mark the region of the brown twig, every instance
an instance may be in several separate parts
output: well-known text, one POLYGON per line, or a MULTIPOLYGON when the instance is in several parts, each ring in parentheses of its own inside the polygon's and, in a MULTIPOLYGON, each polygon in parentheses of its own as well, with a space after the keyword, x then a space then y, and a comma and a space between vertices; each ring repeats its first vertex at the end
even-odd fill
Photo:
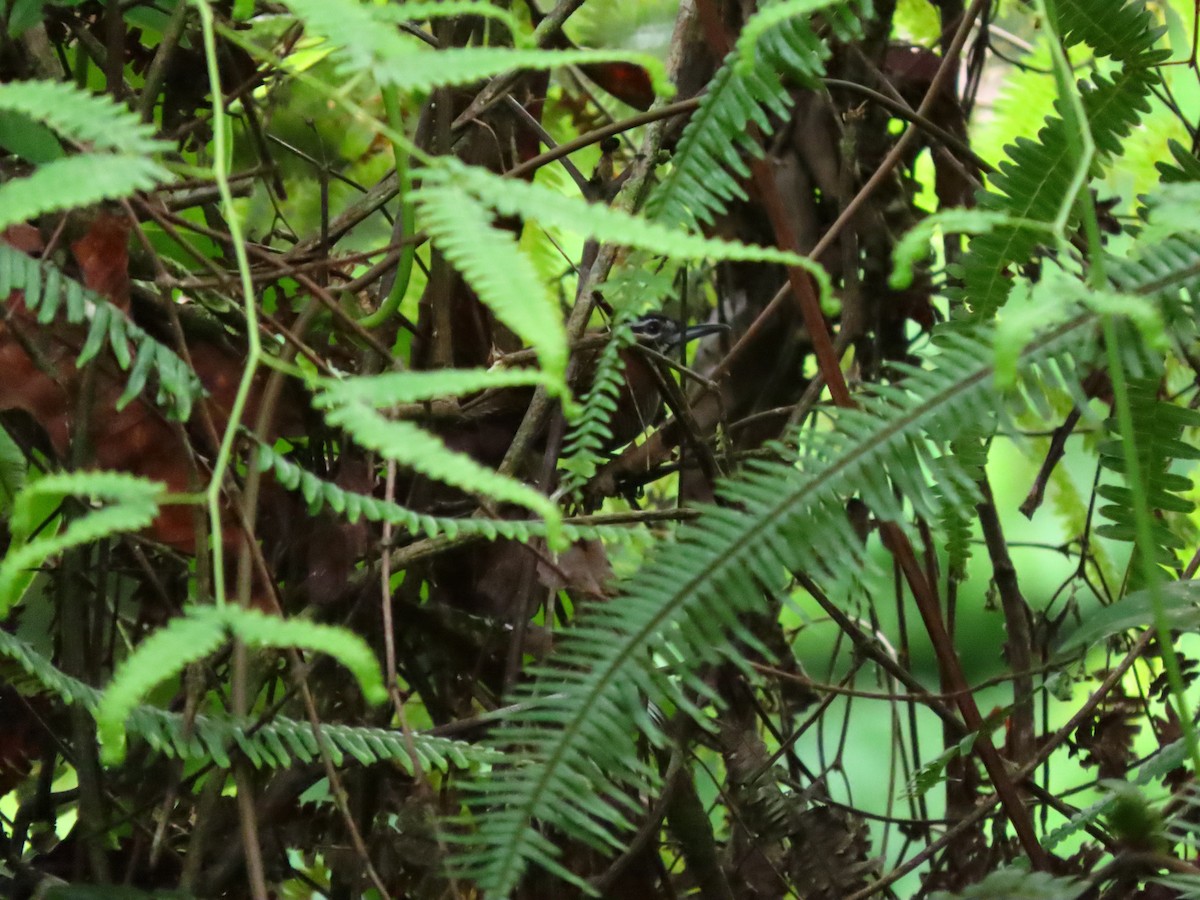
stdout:
MULTIPOLYGON (((1155 635, 1153 630, 1147 630, 1136 642, 1119 664, 1111 670, 1084 704, 1052 735, 1040 743, 1034 757, 1014 771, 1013 778, 1022 782, 1035 772, 1080 726, 1120 681, 1145 650, 1155 635)), ((850 895, 844 900, 864 900, 884 890, 925 863, 992 811, 1001 801, 999 794, 995 793, 979 802, 976 809, 953 826, 944 834, 905 863, 897 867, 869 887, 850 895)))
POLYGON ((254 796, 252 791, 248 759, 240 758, 234 763, 234 772, 236 785, 236 797, 242 836, 242 845, 251 895, 256 900, 268 900, 269 894, 266 885, 264 866, 256 816, 254 796))
POLYGON ((623 133, 638 127, 692 112, 699 106, 700 98, 692 98, 634 115, 622 120, 600 127, 559 145, 517 165, 504 174, 508 177, 522 177, 552 162, 586 147, 599 143, 610 137, 623 133))
POLYGON ((1049 868, 1049 859, 1039 843, 1029 814, 1000 755, 992 744, 982 716, 968 688, 954 644, 942 620, 938 599, 920 567, 910 542, 899 526, 891 522, 881 522, 880 527, 885 546, 895 557, 913 594, 914 599, 935 652, 944 683, 958 695, 957 705, 968 729, 977 733, 974 749, 992 781, 1006 813, 1034 869, 1044 871, 1049 868))
POLYGON ((1034 728, 1033 680, 1030 674, 1033 667, 1033 639, 1029 607, 1020 589, 1015 567, 1010 556, 989 480, 985 473, 978 483, 984 499, 976 508, 993 569, 993 576, 1000 598, 1008 637, 1005 647, 1007 660, 1014 673, 1013 688, 1013 709, 1011 718, 1010 745, 1015 761, 1021 764, 1033 754, 1035 733, 1034 728))
MULTIPOLYGON (((517 71, 496 77, 484 87, 465 110, 454 121, 451 129, 457 132, 505 97, 524 73, 517 71)), ((582 6, 585 0, 560 0, 553 10, 543 18, 534 31, 533 39, 536 46, 543 47, 548 46, 561 32, 562 27, 570 16, 582 6)))
MULTIPOLYGON (((848 407, 854 405, 849 392, 810 274, 799 266, 787 266, 788 283, 798 303, 801 316, 810 337, 820 372, 838 406, 848 407)), ((791 226, 770 166, 763 159, 751 159, 750 166, 752 176, 779 246, 797 255, 803 255, 803 250, 791 226)), ((713 0, 697 0, 697 6, 711 50, 719 59, 728 54, 730 43, 713 0)), ((813 259, 819 259, 821 254, 815 250, 811 255, 813 259)))

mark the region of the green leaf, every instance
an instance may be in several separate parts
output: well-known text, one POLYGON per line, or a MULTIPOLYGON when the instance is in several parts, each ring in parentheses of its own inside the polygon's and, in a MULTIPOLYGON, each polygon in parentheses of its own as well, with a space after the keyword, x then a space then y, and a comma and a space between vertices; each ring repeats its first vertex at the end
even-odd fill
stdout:
MULTIPOLYGON (((72 141, 90 147, 90 152, 46 162, 28 177, 11 179, 0 185, 0 228, 28 220, 43 213, 89 205, 105 199, 116 199, 170 180, 171 173, 150 157, 168 147, 154 138, 154 128, 142 122, 134 113, 107 97, 88 94, 67 83, 43 81, 22 81, 0 84, 0 112, 20 117, 49 128, 72 141)), ((52 155, 44 137, 38 142, 30 129, 27 135, 36 142, 27 144, 27 150, 42 155, 52 155)))
POLYGON ((532 36, 522 26, 520 19, 508 10, 485 0, 437 0, 422 2, 403 0, 387 6, 376 6, 369 9, 372 14, 399 22, 416 22, 451 17, 472 16, 490 18, 504 24, 518 45, 526 44, 532 36))
POLYGON ((761 37, 768 31, 791 19, 809 15, 821 9, 835 4, 839 0, 781 0, 762 8, 749 19, 739 35, 735 51, 739 56, 738 71, 742 76, 752 72, 761 37))
POLYGON ((29 583, 29 571, 54 555, 72 547, 84 545, 121 532, 142 530, 154 521, 165 486, 131 475, 115 472, 76 472, 50 474, 26 485, 14 499, 10 524, 12 539, 8 552, 0 563, 0 618, 18 601, 29 583), (37 533, 47 501, 56 502, 71 496, 80 496, 100 501, 104 504, 73 518, 61 533, 37 533))
POLYGON ((0 12, 7 6, 8 20, 8 35, 13 38, 19 38, 25 31, 41 22, 44 15, 44 8, 46 0, 11 0, 11 2, 0 3, 0 12))
POLYGON ((1034 220, 1021 219, 996 211, 954 208, 940 211, 921 220, 906 232, 893 248, 894 269, 889 281, 890 287, 903 290, 912 284, 915 265, 934 253, 934 240, 941 235, 950 234, 984 235, 1001 226, 1031 230, 1049 236, 1052 230, 1047 223, 1034 220))
POLYGON ((107 96, 95 95, 82 91, 68 83, 30 80, 0 84, 0 109, 21 112, 44 124, 73 141, 91 145, 92 149, 134 154, 149 154, 167 149, 170 145, 156 139, 153 127, 141 121, 139 117, 107 96))
MULTIPOLYGON (((1141 590, 1131 593, 1110 605, 1089 613, 1083 624, 1060 644, 1059 651, 1064 653, 1080 649, 1130 629, 1154 627, 1154 620, 1151 590, 1141 590)), ((1172 629, 1193 630, 1200 624, 1200 580, 1173 581, 1157 588, 1162 601, 1165 618, 1172 629)))
MULTIPOLYGON (((892 384, 873 395, 864 392, 856 409, 838 409, 830 427, 793 431, 794 448, 778 447, 780 461, 752 461, 720 488, 721 506, 706 507, 696 523, 680 528, 673 542, 660 542, 618 597, 586 608, 547 664, 532 667, 533 680, 514 691, 512 702, 526 705, 495 729, 493 741, 520 754, 523 764, 508 766, 468 785, 473 826, 462 868, 486 893, 507 897, 530 862, 560 873, 559 846, 544 838, 550 827, 604 852, 627 827, 629 797, 659 790, 659 773, 646 767, 633 734, 657 744, 667 739, 646 708, 685 709, 700 722, 711 720, 699 705, 715 699, 699 673, 718 660, 743 658, 742 641, 757 643, 745 626, 744 614, 762 610, 763 593, 785 588, 792 571, 806 571, 828 591, 855 590, 871 575, 872 558, 847 521, 845 496, 857 496, 880 520, 940 519, 943 506, 970 508, 978 500, 974 481, 945 446, 1006 403, 995 384, 989 333, 980 329, 970 334, 944 332, 932 368, 903 367, 892 384)), ((1094 353, 1095 317, 1085 314, 1030 341, 1020 359, 1017 400, 1060 388, 1062 362, 1094 353)))
MULTIPOLYGON (((265 760, 265 741, 269 741, 276 758, 285 744, 291 753, 276 763, 289 766, 293 761, 310 762, 319 754, 310 724, 282 717, 255 723, 251 730, 223 715, 198 715, 185 720, 184 715, 147 706, 137 706, 125 722, 128 733, 142 736, 153 747, 189 760, 215 762, 224 769, 231 765, 226 748, 235 744, 251 748, 265 760)), ((442 768, 447 757, 463 770, 500 761, 502 756, 489 748, 419 733, 409 735, 375 728, 326 723, 322 728, 336 758, 341 752, 337 748, 347 734, 358 734, 393 751, 387 758, 409 771, 412 763, 406 742, 410 737, 427 771, 436 766, 442 768)), ((33 679, 27 687, 9 678, 9 683, 29 697, 49 691, 69 704, 79 704, 94 714, 102 696, 101 692, 61 672, 51 662, 13 634, 0 629, 0 655, 12 660, 33 679)))
POLYGON ((395 27, 395 20, 425 19, 434 14, 460 15, 469 7, 473 14, 502 18, 517 37, 522 33, 515 19, 487 4, 445 4, 446 10, 429 3, 401 4, 391 9, 353 0, 287 0, 287 4, 307 25, 337 46, 335 57, 344 71, 371 74, 378 83, 420 93, 437 87, 469 84, 513 71, 553 69, 566 66, 625 61, 645 68, 657 93, 669 97, 675 92, 661 61, 649 54, 607 50, 476 47, 432 49, 416 39, 404 36, 395 27))
POLYGON ((52 161, 40 167, 27 177, 11 179, 0 186, 0 229, 26 221, 48 212, 91 205, 104 200, 125 197, 139 190, 148 190, 166 179, 164 170, 151 160, 138 157, 94 154, 84 154, 52 161))
POLYGON ((59 320, 65 307, 65 319, 72 324, 87 324, 88 333, 75 359, 76 367, 82 367, 107 347, 122 368, 129 368, 131 347, 135 351, 139 369, 131 374, 122 399, 123 403, 145 386, 145 378, 152 369, 158 380, 155 400, 174 420, 187 421, 194 401, 203 395, 203 388, 197 375, 184 360, 137 325, 122 311, 107 300, 62 273, 52 262, 35 260, 6 244, 0 242, 0 297, 14 290, 23 290, 26 305, 37 314, 38 322, 47 325, 59 320))
POLYGON ((425 170, 425 177, 450 189, 469 191, 501 215, 524 217, 551 227, 572 231, 588 237, 678 259, 705 259, 750 262, 770 262, 806 268, 823 288, 822 299, 827 294, 828 277, 822 268, 804 256, 772 248, 703 237, 678 228, 656 223, 624 211, 563 194, 537 183, 504 178, 477 166, 468 166, 449 158, 440 158, 435 166, 425 170))
POLYGON ((794 82, 817 90, 830 52, 826 36, 849 42, 861 34, 863 23, 872 19, 870 2, 827 4, 819 32, 804 15, 785 16, 781 22, 774 11, 794 4, 764 4, 746 24, 735 48, 728 54, 700 97, 700 106, 689 119, 667 171, 646 202, 646 212, 653 221, 690 227, 711 224, 733 199, 746 196, 741 181, 749 175, 748 160, 761 158, 777 128, 791 119, 789 113, 795 102, 794 82))
POLYGON ((0 428, 0 512, 7 512, 11 507, 17 495, 25 483, 27 465, 24 453, 11 437, 6 429, 0 428))
POLYGON ((23 113, 5 110, 0 112, 0 146, 31 163, 40 164, 64 157, 64 153, 52 130, 23 113))
POLYGON ((492 47, 474 47, 433 50, 422 46, 405 61, 393 60, 372 69, 378 80, 408 91, 427 91, 439 86, 465 85, 519 70, 544 70, 573 66, 621 62, 639 66, 646 71, 656 94, 668 98, 674 95, 675 88, 667 77, 662 61, 649 54, 610 49, 562 49, 550 50, 492 47))

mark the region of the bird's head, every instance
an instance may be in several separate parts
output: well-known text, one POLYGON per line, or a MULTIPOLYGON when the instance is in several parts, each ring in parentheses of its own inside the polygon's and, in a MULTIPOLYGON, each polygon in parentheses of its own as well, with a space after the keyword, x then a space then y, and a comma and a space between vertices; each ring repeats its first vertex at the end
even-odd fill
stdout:
POLYGON ((631 327, 634 334, 640 343, 659 352, 665 352, 704 336, 729 329, 727 325, 720 323, 709 323, 683 327, 676 320, 659 313, 648 313, 635 321, 631 327))

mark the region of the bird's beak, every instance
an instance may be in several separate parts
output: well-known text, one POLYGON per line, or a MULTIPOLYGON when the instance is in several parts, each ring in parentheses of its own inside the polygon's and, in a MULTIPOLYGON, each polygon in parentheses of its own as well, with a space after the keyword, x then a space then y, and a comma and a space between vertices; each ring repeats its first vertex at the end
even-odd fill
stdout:
POLYGON ((682 343, 686 344, 705 336, 716 333, 729 331, 729 326, 724 323, 706 323, 687 327, 684 331, 682 338, 682 343))

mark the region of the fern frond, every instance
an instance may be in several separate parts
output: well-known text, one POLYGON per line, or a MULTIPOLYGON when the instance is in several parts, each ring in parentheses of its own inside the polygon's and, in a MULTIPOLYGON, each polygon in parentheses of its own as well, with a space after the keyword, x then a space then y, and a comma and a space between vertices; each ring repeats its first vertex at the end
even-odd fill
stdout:
MULTIPOLYGON (((1194 852, 1200 845, 1200 827, 1196 823, 1195 815, 1200 809, 1200 794, 1194 786, 1188 785, 1176 792, 1169 802, 1160 801, 1153 804, 1139 792, 1144 814, 1136 817, 1122 816, 1120 812, 1107 818, 1117 837, 1132 842, 1150 838, 1142 844, 1163 846, 1167 842, 1179 844, 1189 852, 1194 852), (1142 824, 1142 835, 1122 826, 1131 821, 1142 824)), ((1200 877, 1194 873, 1156 879, 1159 884, 1178 889, 1181 897, 1200 897, 1200 877)), ((1115 794, 1122 788, 1113 784, 1115 794)))
POLYGON ((668 97, 674 92, 661 61, 649 54, 608 50, 478 47, 431 49, 395 30, 395 20, 425 19, 437 10, 437 4, 414 4, 411 16, 403 5, 390 9, 352 0, 287 0, 287 4, 306 25, 336 46, 335 57, 345 74, 370 73, 378 83, 402 90, 425 92, 441 86, 459 86, 522 69, 543 70, 565 66, 627 61, 647 70, 656 93, 668 97))
MULTIPOLYGON (((462 861, 466 871, 491 896, 507 896, 530 861, 570 878, 555 860, 557 849, 539 831, 538 821, 601 850, 611 847, 624 827, 628 791, 652 791, 657 776, 638 760, 632 738, 639 730, 655 743, 666 739, 646 712, 646 704, 699 712, 689 695, 712 697, 696 673, 731 650, 734 640, 756 643, 738 617, 755 607, 764 590, 783 588, 792 570, 802 569, 837 586, 859 577, 871 564, 845 515, 845 497, 858 495, 880 519, 898 521, 905 513, 895 495, 901 494, 918 516, 936 519, 944 502, 962 506, 976 500, 973 479, 943 447, 969 423, 991 415, 1006 402, 996 385, 987 335, 948 335, 932 371, 907 371, 905 379, 855 410, 840 410, 830 432, 801 431, 798 459, 792 465, 752 461, 738 479, 722 485, 723 506, 709 509, 695 526, 682 528, 675 543, 659 547, 619 599, 588 609, 560 647, 556 666, 537 669, 538 680, 520 695, 532 712, 504 726, 496 736, 503 746, 520 747, 525 762, 474 784, 470 805, 479 829, 460 838, 470 847, 462 861)), ((1052 364, 1063 357, 1086 358, 1095 352, 1094 316, 1084 314, 1035 341, 1022 362, 1020 386, 1025 393, 1062 388, 1063 368, 1052 364)))
MULTIPOLYGON (((827 7, 835 5, 838 0, 775 0, 761 7, 746 23, 735 44, 739 59, 738 68, 743 75, 752 69, 757 55, 761 52, 768 56, 779 48, 764 45, 762 40, 769 32, 790 21, 809 16, 827 7)), ((806 86, 811 86, 822 73, 821 69, 814 70, 808 67, 821 64, 828 55, 828 48, 822 44, 816 48, 805 46, 801 49, 811 52, 795 53, 799 48, 793 45, 789 47, 805 68, 798 71, 793 67, 789 67, 793 75, 806 75, 809 80, 806 86)))
MULTIPOLYGON (((315 760, 320 752, 310 724, 281 716, 254 726, 253 730, 226 717, 197 715, 187 724, 183 715, 149 706, 135 706, 124 724, 128 733, 147 741, 154 750, 186 760, 213 761, 222 768, 231 766, 229 752, 239 746, 257 766, 286 767, 315 760)), ((28 696, 48 690, 67 704, 80 705, 95 715, 102 696, 100 691, 65 674, 16 635, 0 630, 0 655, 12 659, 31 682, 25 685, 6 671, 4 681, 28 696)), ((327 722, 321 726, 334 765, 342 765, 347 754, 366 765, 381 762, 395 763, 412 775, 412 761, 403 732, 327 722)), ((464 770, 499 762, 503 757, 491 748, 413 732, 412 743, 424 771, 448 771, 452 767, 464 770)))
POLYGON ((134 113, 106 96, 87 93, 68 83, 30 80, 10 82, 0 85, 0 109, 18 112, 43 123, 74 142, 91 145, 95 150, 104 150, 134 155, 150 155, 167 149, 170 145, 156 139, 154 128, 144 122, 134 113))
POLYGON ((14 499, 10 521, 12 538, 7 552, 0 562, 0 618, 18 601, 31 580, 31 570, 52 556, 69 548, 91 543, 121 532, 138 531, 150 525, 157 514, 160 500, 166 490, 164 485, 124 473, 95 471, 84 472, 53 473, 26 484, 14 499), (62 500, 73 496, 90 498, 106 504, 73 517, 61 533, 54 529, 38 534, 45 511, 57 507, 62 500))
MULTIPOLYGON (((331 482, 320 478, 265 444, 257 444, 260 471, 271 471, 282 487, 300 493, 314 511, 327 506, 352 523, 364 518, 369 521, 385 522, 402 527, 412 534, 423 534, 429 537, 444 536, 452 540, 461 537, 480 537, 487 540, 506 539, 526 543, 535 538, 545 538, 548 532, 546 524, 538 520, 436 517, 369 495, 346 490, 331 482)), ((571 542, 586 540, 620 541, 629 538, 629 530, 623 527, 600 525, 579 525, 564 521, 561 531, 564 539, 571 542)))
MULTIPOLYGON (((1055 469, 1051 482, 1053 490, 1050 496, 1051 505, 1065 535, 1076 537, 1084 534, 1091 522, 1090 487, 1087 494, 1076 485, 1068 470, 1060 466, 1055 469)), ((1089 542, 1088 547, 1090 562, 1100 574, 1103 584, 1119 584, 1119 576, 1110 554, 1101 542, 1089 542)))
POLYGON ((21 290, 26 307, 35 313, 40 324, 49 325, 65 310, 65 321, 70 324, 87 324, 88 329, 84 344, 75 361, 77 366, 85 365, 107 346, 121 368, 130 372, 125 389, 116 404, 118 411, 143 392, 151 373, 157 377, 156 401, 173 419, 185 421, 189 418, 193 404, 204 393, 199 379, 185 361, 134 323, 117 307, 76 281, 66 276, 51 263, 38 261, 0 242, 0 299, 21 290))
POLYGON ((12 179, 0 186, 0 228, 26 221, 49 212, 88 206, 104 200, 126 197, 140 190, 148 190, 166 180, 165 171, 154 161, 143 157, 91 154, 82 154, 51 161, 39 166, 30 176, 12 179))
MULTIPOLYGON (((945 535, 945 547, 947 554, 947 570, 952 578, 964 578, 967 564, 971 557, 974 519, 965 508, 956 506, 944 498, 941 503, 942 514, 939 522, 941 533, 945 535)), ((963 468, 964 472, 975 481, 979 481, 984 473, 988 457, 987 438, 994 430, 986 426, 990 419, 966 429, 962 435, 951 444, 951 451, 963 468)), ((934 484, 933 489, 941 495, 942 486, 934 484)))
MULTIPOLYGON (((1185 763, 1189 755, 1185 740, 1180 739, 1163 747, 1149 759, 1126 776, 1126 780, 1130 785, 1140 787, 1161 779, 1173 770, 1185 763)), ((1075 814, 1070 821, 1050 832, 1041 842, 1048 851, 1066 839, 1111 813, 1117 807, 1118 797, 1110 795, 1075 814)))
POLYGON ((1164 312, 1178 323, 1180 318, 1200 306, 1200 235, 1184 235, 1168 237, 1152 243, 1139 242, 1132 257, 1112 261, 1108 268, 1109 277, 1115 285, 1124 290, 1134 286, 1141 292, 1154 297, 1162 305, 1164 312))
POLYGON ((1056 0, 1052 8, 1056 21, 1055 29, 1066 48, 1084 42, 1098 55, 1120 61, 1136 61, 1140 65, 1148 65, 1148 59, 1162 56, 1153 47, 1168 29, 1159 25, 1143 0, 1056 0))
POLYGON ((655 266, 652 270, 643 266, 645 253, 643 259, 631 258, 622 272, 615 274, 600 287, 611 308, 609 340, 595 357, 595 368, 589 390, 576 410, 569 417, 570 430, 565 438, 559 466, 563 474, 560 493, 569 494, 586 484, 595 473, 603 458, 603 449, 612 436, 610 420, 617 407, 618 394, 627 383, 623 350, 635 341, 630 326, 634 319, 647 309, 658 309, 675 284, 675 272, 655 266))
MULTIPOLYGON (((219 727, 245 751, 255 765, 281 768, 315 761, 320 753, 310 723, 278 717, 251 733, 231 722, 221 721, 219 727)), ((364 766, 385 762, 399 765, 409 775, 414 774, 411 755, 404 732, 370 727, 327 722, 320 727, 334 765, 342 766, 348 755, 364 766)), ((413 748, 423 772, 459 770, 468 771, 499 762, 504 758, 497 751, 468 743, 413 733, 411 737, 413 748)), ((197 721, 196 732, 200 736, 217 733, 217 719, 197 721)))
POLYGON ((1200 180, 1200 160, 1186 148, 1176 140, 1172 139, 1168 141, 1168 149, 1175 161, 1175 165, 1162 161, 1156 162, 1156 169, 1160 172, 1161 183, 1166 184, 1184 182, 1191 182, 1200 180))
POLYGON ((559 468, 565 473, 561 483, 561 493, 569 494, 586 484, 594 475, 599 465, 600 454, 605 442, 613 438, 609 419, 618 406, 617 400, 621 387, 625 383, 622 350, 636 342, 629 324, 630 315, 616 315, 612 321, 610 338, 596 357, 596 367, 590 389, 570 423, 571 428, 564 441, 559 468))
POLYGON ((560 493, 568 494, 587 484, 604 459, 604 447, 612 437, 611 418, 617 407, 617 398, 626 382, 624 349, 635 341, 630 327, 633 319, 649 308, 661 308, 663 299, 674 287, 674 272, 669 269, 642 269, 641 260, 631 259, 626 269, 599 286, 612 309, 609 339, 595 356, 595 370, 587 394, 569 418, 571 428, 563 443, 563 453, 559 459, 559 468, 564 473, 560 493))
MULTIPOLYGON (((1149 108, 1147 101, 1151 88, 1160 80, 1155 67, 1170 53, 1153 47, 1163 32, 1143 2, 1113 4, 1096 0, 1065 0, 1055 4, 1055 32, 1067 45, 1086 42, 1098 56, 1109 56, 1123 65, 1109 77, 1099 74, 1078 83, 1084 118, 1096 151, 1091 166, 1097 175, 1110 160, 1121 155, 1121 143, 1149 108)), ((978 194, 979 209, 1046 223, 1058 221, 1063 198, 1072 196, 1071 184, 1079 164, 1072 149, 1077 136, 1073 113, 1066 114, 1068 98, 1060 97, 1035 142, 1023 137, 1004 149, 1009 157, 991 179, 993 189, 978 194)), ((1006 301, 1010 284, 1010 265, 1027 263, 1040 243, 1037 231, 1013 224, 999 227, 974 239, 956 275, 962 275, 962 291, 954 292, 970 306, 977 317, 990 318, 1006 301)))
POLYGON ((128 196, 138 190, 147 190, 171 179, 170 172, 152 158, 168 146, 154 138, 153 128, 141 122, 136 115, 106 97, 89 94, 65 83, 42 81, 16 81, 0 85, 0 111, 16 112, 48 126, 73 142, 90 145, 91 151, 46 162, 27 177, 15 178, 0 185, 0 229, 54 211, 90 205, 100 201, 128 196))
POLYGON ((15 497, 25 483, 28 470, 28 463, 24 452, 5 429, 0 428, 0 513, 7 514, 15 497))
POLYGON ((371 703, 382 703, 387 696, 379 666, 372 651, 361 637, 345 629, 299 619, 284 619, 239 606, 192 608, 144 640, 120 665, 94 711, 104 761, 112 765, 121 762, 125 753, 125 722, 144 696, 156 685, 177 675, 188 665, 212 654, 230 635, 253 647, 266 648, 295 647, 320 651, 332 656, 348 668, 358 681, 365 697, 371 703))
POLYGON ((14 671, 7 665, 3 674, 4 682, 27 696, 49 691, 67 704, 79 704, 91 710, 99 699, 100 692, 91 686, 68 675, 59 669, 48 659, 23 640, 10 632, 0 629, 0 655, 15 662, 21 673, 14 671))
POLYGON ((1196 226, 1190 199, 1195 200, 1196 184, 1170 184, 1146 198, 1146 205, 1138 213, 1149 221, 1125 256, 1106 259, 1106 271, 1111 282, 1120 290, 1153 299, 1168 327, 1171 339, 1177 345, 1184 345, 1195 339, 1197 331, 1197 312, 1200 308, 1200 230, 1196 226))
MULTIPOLYGON (((486 207, 447 178, 433 175, 443 169, 440 165, 437 170, 430 170, 422 187, 412 194, 424 227, 437 247, 464 277, 483 303, 510 329, 537 350, 541 366, 553 384, 561 384, 564 376, 568 351, 565 331, 557 303, 541 279, 533 263, 520 249, 513 235, 488 224, 491 217, 486 207)), ((564 384, 556 393, 566 393, 564 384)))
POLYGON ((219 614, 218 618, 233 636, 249 646, 260 648, 296 648, 319 652, 332 656, 354 675, 367 701, 373 704, 383 703, 387 697, 379 664, 373 652, 363 638, 347 629, 323 624, 300 618, 285 619, 240 606, 228 606, 222 609, 202 607, 213 611, 205 615, 219 614))
POLYGON ((645 70, 657 95, 668 98, 674 95, 674 87, 667 77, 661 60, 649 54, 610 49, 511 49, 499 47, 467 47, 437 50, 422 48, 405 61, 394 61, 389 65, 374 69, 377 79, 407 91, 429 91, 436 87, 465 85, 502 75, 509 71, 554 69, 569 66, 583 66, 619 62, 635 65, 645 70))
POLYGON ((369 8, 369 13, 396 22, 412 22, 431 21, 436 19, 468 16, 492 19, 505 25, 516 44, 520 46, 526 44, 528 37, 520 20, 510 11, 485 0, 436 0, 423 2, 405 1, 385 6, 374 6, 369 8))
POLYGON ((569 494, 587 484, 603 460, 603 448, 612 437, 611 416, 616 409, 619 392, 626 383, 624 348, 632 344, 634 339, 629 326, 635 318, 646 310, 662 308, 663 299, 673 290, 676 274, 668 267, 661 267, 636 256, 629 260, 624 270, 613 274, 600 288, 611 308, 610 339, 596 356, 591 385, 577 409, 568 415, 570 429, 565 438, 559 466, 563 474, 560 493, 569 494))
MULTIPOLYGON (((1111 281, 1120 288, 1154 299, 1173 322, 1171 331, 1177 341, 1193 333, 1200 288, 1200 237, 1194 221, 1195 184, 1170 184, 1149 198, 1141 214, 1150 221, 1126 258, 1112 261, 1107 270, 1111 281)), ((1185 495, 1193 488, 1189 477, 1174 472, 1173 461, 1200 459, 1200 452, 1183 439, 1183 428, 1200 426, 1200 413, 1158 398, 1160 375, 1156 371, 1129 384, 1130 407, 1139 471, 1144 480, 1147 504, 1152 511, 1151 528, 1156 563, 1177 570, 1175 554, 1185 543, 1170 526, 1166 513, 1189 514, 1195 506, 1185 495)), ((1102 484, 1096 492, 1109 503, 1098 510, 1110 523, 1097 527, 1098 534, 1125 542, 1134 542, 1132 499, 1125 474, 1126 462, 1118 437, 1100 444, 1099 457, 1102 468, 1120 475, 1120 484, 1102 484)), ((1129 570, 1136 585, 1141 569, 1135 554, 1129 570)), ((1115 432, 1115 422, 1105 423, 1110 433, 1115 432)))
MULTIPOLYGON (((763 8, 748 21, 734 49, 726 57, 684 130, 669 171, 647 200, 646 213, 655 221, 691 229, 711 223, 733 199, 746 196, 738 180, 749 176, 747 160, 762 156, 766 139, 775 131, 772 119, 785 120, 794 102, 791 89, 779 75, 783 71, 804 86, 816 86, 830 52, 825 40, 817 35, 805 13, 835 5, 831 3, 777 3, 763 8), (786 13, 791 17, 778 22, 779 14, 786 13), (762 139, 752 137, 756 127, 762 139)), ((869 3, 840 3, 826 16, 835 37, 846 41, 858 35, 870 9, 869 3)))
POLYGON ((1194 631, 1200 623, 1200 583, 1193 580, 1177 580, 1158 586, 1156 590, 1146 589, 1134 591, 1091 614, 1083 623, 1060 642, 1057 649, 1060 654, 1071 654, 1133 629, 1149 629, 1155 627, 1155 604, 1160 605, 1163 614, 1171 629, 1186 632, 1194 631))
POLYGON ((141 642, 133 655, 124 661, 103 693, 95 711, 102 760, 107 764, 118 764, 124 759, 126 744, 125 722, 131 712, 154 686, 180 674, 187 666, 215 652, 227 640, 227 633, 222 622, 213 616, 188 614, 176 618, 141 642))
POLYGON ((621 245, 679 260, 696 259, 741 262, 768 262, 801 267, 810 273, 820 288, 822 301, 828 298, 829 282, 824 269, 804 256, 772 248, 701 237, 678 228, 652 222, 624 211, 561 194, 538 184, 500 177, 476 166, 468 166, 449 158, 440 158, 436 165, 425 170, 428 181, 470 192, 501 215, 518 216, 591 237, 598 241, 621 245))
MULTIPOLYGON (((1185 515, 1194 509, 1194 504, 1184 496, 1192 487, 1191 478, 1172 472, 1173 460, 1200 460, 1200 450, 1182 439, 1184 427, 1200 427, 1200 412, 1173 404, 1158 398, 1159 378, 1143 378, 1130 382, 1129 393, 1140 473, 1144 481, 1148 505, 1155 514, 1151 525, 1157 564, 1175 568, 1179 565, 1174 552, 1183 549, 1185 543, 1170 527, 1162 515, 1169 513, 1185 515)), ((1125 460, 1119 435, 1099 446, 1099 457, 1102 468, 1122 475, 1121 484, 1101 484, 1096 491, 1108 504, 1101 506, 1098 512, 1112 523, 1098 526, 1096 530, 1099 535, 1133 544, 1135 536, 1131 491, 1126 485, 1125 460)), ((1135 558, 1130 564, 1133 578, 1140 570, 1135 558)), ((1116 431, 1116 423, 1110 420, 1107 424, 1110 434, 1116 431)))
POLYGON ((1146 223, 1126 254, 1119 257, 1110 256, 1104 261, 1110 281, 1119 289, 1129 293, 1135 292, 1155 299, 1171 323, 1178 340, 1185 340, 1185 334, 1193 332, 1197 309, 1200 309, 1200 231, 1193 213, 1197 190, 1195 181, 1200 179, 1200 162, 1192 158, 1192 165, 1188 167, 1186 151, 1179 148, 1178 158, 1183 166, 1173 177, 1164 177, 1164 186, 1146 198, 1139 214, 1146 223))
MULTIPOLYGON (((1020 138, 1006 149, 1009 159, 1000 164, 998 173, 992 176, 993 189, 978 195, 979 209, 1025 220, 1053 223, 1076 170, 1068 123, 1060 115, 1047 120, 1036 141, 1020 138)), ((1027 262, 1044 238, 1038 230, 1007 223, 974 238, 959 270, 963 288, 954 294, 967 303, 978 318, 989 318, 1005 303, 1011 283, 1010 265, 1027 262)), ((1130 65, 1108 78, 1097 74, 1092 82, 1080 82, 1082 104, 1097 148, 1097 167, 1120 154, 1120 140, 1137 124, 1141 113, 1148 109, 1147 97, 1158 76, 1151 67, 1130 65)))
POLYGON ((491 388, 521 387, 547 383, 544 374, 535 369, 523 368, 506 369, 441 369, 437 370, 392 372, 344 379, 323 379, 318 382, 318 392, 312 402, 320 410, 352 402, 363 402, 377 408, 417 403, 449 396, 464 396, 491 388))
POLYGON ((323 37, 336 47, 335 54, 345 74, 374 73, 404 60, 412 65, 412 58, 418 52, 415 39, 404 37, 374 4, 366 4, 352 0, 289 0, 286 4, 304 23, 307 30, 323 37))
POLYGON ((359 444, 437 481, 505 503, 518 504, 534 511, 545 519, 553 543, 560 532, 561 514, 556 504, 536 490, 514 479, 502 475, 476 462, 465 454, 450 451, 439 438, 409 422, 388 420, 376 411, 361 403, 351 403, 325 411, 326 419, 333 427, 344 428, 359 444))

